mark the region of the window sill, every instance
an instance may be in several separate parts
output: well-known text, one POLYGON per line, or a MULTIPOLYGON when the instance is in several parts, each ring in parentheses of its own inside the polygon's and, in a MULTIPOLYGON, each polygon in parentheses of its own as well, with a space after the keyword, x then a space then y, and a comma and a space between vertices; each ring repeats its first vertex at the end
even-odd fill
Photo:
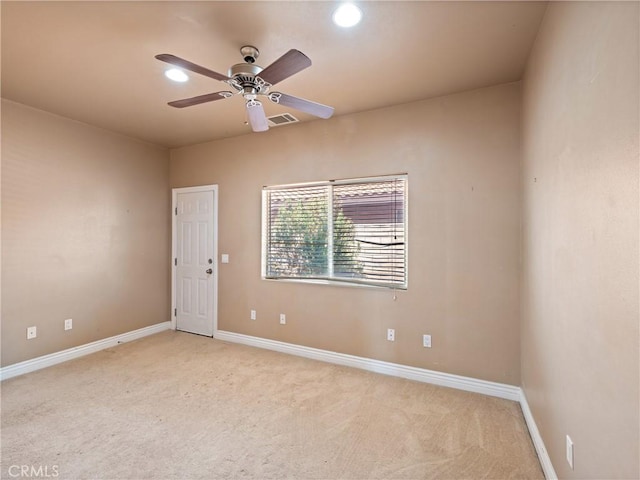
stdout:
POLYGON ((362 288, 366 289, 403 291, 407 291, 407 286, 399 286, 377 285, 342 281, 323 279, 311 279, 275 278, 260 277, 265 281, 279 283, 309 284, 354 288, 362 288))

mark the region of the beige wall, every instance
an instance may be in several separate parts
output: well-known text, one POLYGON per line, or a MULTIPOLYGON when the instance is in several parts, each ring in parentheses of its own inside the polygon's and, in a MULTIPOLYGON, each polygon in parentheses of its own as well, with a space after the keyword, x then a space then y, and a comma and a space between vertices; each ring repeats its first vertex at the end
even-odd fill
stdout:
POLYGON ((527 68, 523 90, 523 176, 522 385, 559 478, 593 479, 639 478, 639 415, 638 258, 639 67, 639 3, 589 3, 559 2, 550 4, 527 68), (571 471, 565 459, 565 436, 569 433, 574 443, 575 470, 571 471))
POLYGON ((170 198, 168 186, 168 154, 166 150, 67 119, 2 100, 2 362, 4 366, 164 321, 169 320, 170 296, 168 260, 170 256, 170 198), (38 329, 38 338, 26 341, 26 327, 35 325, 38 329), (64 332, 63 323, 65 318, 73 318, 74 329, 64 332))
POLYGON ((512 84, 321 121, 272 129, 269 133, 248 135, 171 151, 171 187, 207 184, 219 184, 219 253, 230 253, 230 264, 220 264, 219 291, 219 329, 517 385, 519 381, 519 337, 518 304, 520 206, 519 201, 519 151, 520 85, 512 84), (391 290, 285 283, 260 280, 261 187, 265 185, 399 173, 409 173, 409 290, 398 292, 396 302, 391 290), (433 349, 422 348, 422 337, 426 333, 433 335, 433 349), (396 342, 386 342, 386 328, 396 328, 396 342), (287 313, 287 326, 278 324, 278 313, 287 313), (257 309, 258 321, 249 320, 249 309, 257 309))

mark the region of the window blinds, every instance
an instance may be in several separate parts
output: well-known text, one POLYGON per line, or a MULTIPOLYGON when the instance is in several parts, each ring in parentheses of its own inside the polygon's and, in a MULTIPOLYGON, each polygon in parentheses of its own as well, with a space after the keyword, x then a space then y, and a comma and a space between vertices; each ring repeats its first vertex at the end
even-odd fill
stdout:
POLYGON ((273 279, 322 279, 344 282, 403 288, 407 286, 406 208, 407 176, 399 176, 335 181, 297 186, 283 186, 265 187, 263 194, 264 205, 263 277, 273 279))
POLYGON ((327 254, 328 230, 327 193, 326 186, 295 188, 268 191, 268 212, 267 276, 271 278, 322 278, 328 275, 328 259, 327 254))

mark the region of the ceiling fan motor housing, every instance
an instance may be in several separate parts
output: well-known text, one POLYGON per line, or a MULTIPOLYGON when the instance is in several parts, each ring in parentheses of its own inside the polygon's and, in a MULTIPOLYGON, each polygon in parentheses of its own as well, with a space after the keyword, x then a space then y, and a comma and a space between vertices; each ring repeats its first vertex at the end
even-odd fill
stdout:
POLYGON ((228 76, 233 80, 227 82, 244 95, 249 95, 266 94, 271 85, 263 81, 258 76, 263 69, 263 68, 257 65, 248 63, 240 63, 232 66, 229 70, 228 76))

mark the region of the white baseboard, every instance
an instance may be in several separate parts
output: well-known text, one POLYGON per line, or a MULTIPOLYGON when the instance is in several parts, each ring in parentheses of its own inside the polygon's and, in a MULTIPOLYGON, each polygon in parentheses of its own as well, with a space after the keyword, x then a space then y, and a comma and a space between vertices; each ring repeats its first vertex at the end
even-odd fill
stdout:
POLYGON ((214 334, 214 338, 225 341, 247 345, 294 355, 340 365, 347 366, 408 379, 487 395, 515 401, 520 401, 521 388, 515 386, 487 381, 414 367, 361 357, 324 350, 230 332, 218 330, 214 334))
POLYGON ((92 353, 124 343, 128 342, 170 329, 171 325, 171 321, 167 321, 129 332, 68 349, 4 367, 0 369, 0 380, 4 380, 51 366, 92 353))
POLYGON ((520 399, 519 399, 521 407, 530 435, 539 459, 544 475, 547 480, 558 480, 557 476, 541 436, 538 429, 534 418, 527 401, 524 391, 521 389, 520 399))

